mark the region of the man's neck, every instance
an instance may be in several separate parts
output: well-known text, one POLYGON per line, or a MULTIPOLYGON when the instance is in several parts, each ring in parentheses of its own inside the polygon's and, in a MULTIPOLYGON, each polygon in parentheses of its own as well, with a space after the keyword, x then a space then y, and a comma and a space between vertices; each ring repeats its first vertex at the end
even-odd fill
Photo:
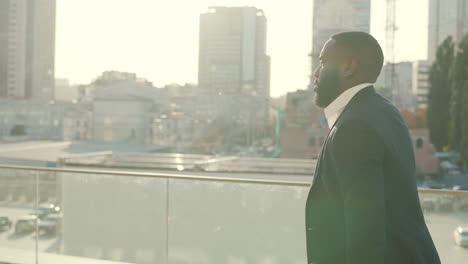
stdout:
POLYGON ((330 128, 331 128, 338 118, 346 106, 357 93, 361 90, 367 87, 372 85, 372 83, 361 83, 357 85, 352 87, 344 91, 329 105, 324 109, 325 115, 330 128))

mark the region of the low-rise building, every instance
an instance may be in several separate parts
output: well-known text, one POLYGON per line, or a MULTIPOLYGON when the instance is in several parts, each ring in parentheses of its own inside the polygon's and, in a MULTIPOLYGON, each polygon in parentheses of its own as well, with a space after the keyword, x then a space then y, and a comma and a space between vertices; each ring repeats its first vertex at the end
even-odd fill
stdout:
POLYGON ((123 142, 150 143, 150 111, 152 106, 152 102, 143 98, 115 98, 96 99, 93 104, 92 139, 96 141, 113 142, 123 142))
POLYGON ((92 113, 85 108, 81 106, 77 106, 76 108, 71 109, 65 114, 63 122, 63 139, 69 141, 74 141, 89 140, 92 138, 91 133, 91 129, 92 113))
POLYGON ((66 112, 75 107, 75 105, 71 103, 52 101, 20 100, 7 100, 0 100, 0 138, 3 140, 21 140, 25 139, 36 140, 61 140, 63 137, 63 121, 66 112))
POLYGON ((288 93, 286 103, 286 107, 283 125, 281 129, 281 136, 280 140, 281 144, 281 158, 295 158, 310 159, 317 158, 320 152, 322 146, 328 133, 328 127, 323 115, 323 111, 314 106, 313 97, 311 91, 301 90, 294 92, 288 93))
POLYGON ((75 131, 80 134, 71 135, 72 138, 82 138, 106 142, 117 142, 152 143, 152 128, 153 116, 166 110, 169 104, 167 93, 164 89, 158 89, 145 79, 138 78, 136 74, 121 72, 110 71, 105 72, 89 85, 79 87, 80 94, 78 102, 81 107, 88 110, 91 114, 91 118, 86 118, 87 112, 83 110, 79 113, 71 114, 66 124, 70 126, 78 126, 82 131, 75 131), (85 131, 85 127, 89 129, 89 133, 85 131))
POLYGON ((421 128, 417 129, 411 129, 410 132, 412 138, 414 151, 415 153, 416 165, 418 172, 427 175, 438 175, 440 171, 439 159, 434 155, 436 151, 434 147, 430 142, 429 131, 427 128, 421 128))
POLYGON ((200 142, 214 142, 217 140, 222 140, 224 147, 221 147, 220 151, 228 151, 233 146, 238 145, 247 146, 252 144, 255 140, 263 138, 268 134, 268 129, 271 128, 269 112, 270 110, 269 101, 264 99, 263 97, 246 95, 204 95, 202 96, 183 96, 171 98, 171 111, 179 112, 193 120, 195 131, 202 131, 196 133, 199 137, 194 140, 199 142, 195 144, 201 144, 200 142))

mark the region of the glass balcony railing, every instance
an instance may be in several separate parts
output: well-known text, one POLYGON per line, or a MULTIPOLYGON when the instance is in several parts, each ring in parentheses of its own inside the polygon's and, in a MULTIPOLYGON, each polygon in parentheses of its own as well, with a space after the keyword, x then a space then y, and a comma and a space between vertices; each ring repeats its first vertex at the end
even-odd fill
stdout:
MULTIPOLYGON (((209 263, 305 263, 304 205, 310 183, 217 178, 163 174, 135 173, 61 169, 48 169, 9 167, 0 167, 0 263, 209 263)), ((429 228, 444 263, 464 263, 468 257, 468 249, 458 245, 460 233, 455 229, 468 225, 468 192, 459 192, 435 190, 420 190, 421 201, 429 228)))

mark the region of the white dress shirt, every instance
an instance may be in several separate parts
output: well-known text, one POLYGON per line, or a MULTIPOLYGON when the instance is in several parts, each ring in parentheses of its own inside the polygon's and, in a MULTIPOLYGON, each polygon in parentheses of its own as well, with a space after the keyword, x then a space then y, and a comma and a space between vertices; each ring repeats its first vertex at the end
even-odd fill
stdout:
POLYGON ((329 105, 324 109, 324 112, 330 129, 334 124, 341 114, 346 106, 357 93, 363 89, 372 85, 374 85, 371 83, 363 83, 348 89, 341 94, 329 105))

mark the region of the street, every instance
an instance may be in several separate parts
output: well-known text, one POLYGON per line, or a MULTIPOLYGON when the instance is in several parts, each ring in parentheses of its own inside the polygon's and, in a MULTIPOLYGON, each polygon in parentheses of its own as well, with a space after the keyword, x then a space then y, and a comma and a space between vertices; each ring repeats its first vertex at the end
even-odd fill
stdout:
MULTIPOLYGON (((443 263, 464 263, 468 257, 468 248, 463 248, 456 245, 454 241, 453 231, 459 226, 468 226, 468 213, 464 212, 453 212, 449 213, 435 212, 425 212, 426 221, 443 263)), ((30 206, 12 206, 0 205, 0 216, 8 216, 13 223, 12 229, 6 231, 0 232, 0 248, 21 249, 31 251, 35 251, 35 233, 19 234, 14 234, 14 224, 16 220, 32 212, 33 208, 30 206)), ((59 243, 55 235, 49 235, 47 236, 40 236, 38 240, 39 242, 38 248, 39 252, 58 253, 59 243)))
MULTIPOLYGON (((28 233, 22 234, 14 234, 14 227, 17 220, 18 219, 25 216, 34 211, 33 207, 23 206, 8 206, 2 205, 0 208, 0 216, 7 216, 11 220, 13 224, 11 230, 5 231, 0 232, 0 248, 10 248, 28 250, 35 251, 35 232, 28 233)), ((38 240, 39 241, 38 248, 39 252, 47 252, 52 253, 57 252, 58 246, 56 237, 52 235, 45 236, 40 236, 38 240)))
POLYGON ((426 213, 425 218, 432 237, 443 263, 466 263, 468 256, 468 248, 463 248, 456 245, 454 241, 454 230, 459 226, 468 226, 468 213, 457 212, 455 213, 442 213, 439 212, 435 213, 426 213))

